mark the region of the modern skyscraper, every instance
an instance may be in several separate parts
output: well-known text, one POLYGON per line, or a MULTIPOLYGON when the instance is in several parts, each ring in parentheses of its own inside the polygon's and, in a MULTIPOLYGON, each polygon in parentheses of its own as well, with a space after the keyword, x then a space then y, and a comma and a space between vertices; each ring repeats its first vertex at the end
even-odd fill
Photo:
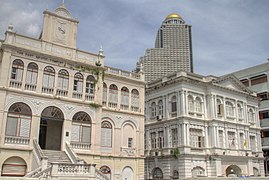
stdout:
POLYGON ((185 23, 181 16, 175 13, 172 13, 166 17, 158 31, 155 42, 155 48, 151 48, 146 50, 145 56, 141 57, 137 65, 136 71, 143 70, 145 74, 145 78, 146 82, 151 81, 166 75, 173 72, 181 70, 189 72, 193 72, 192 46, 191 35, 191 26, 186 24, 185 23))

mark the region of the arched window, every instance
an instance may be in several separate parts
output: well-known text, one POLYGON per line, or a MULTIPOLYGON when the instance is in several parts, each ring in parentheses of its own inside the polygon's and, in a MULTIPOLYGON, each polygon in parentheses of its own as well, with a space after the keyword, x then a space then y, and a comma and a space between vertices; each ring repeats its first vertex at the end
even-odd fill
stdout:
POLYGON ((128 88, 124 87, 121 89, 121 107, 120 105, 121 109, 128 110, 129 106, 129 92, 128 88))
POLYGON ((83 75, 80 73, 76 73, 74 77, 74 83, 73 88, 74 92, 81 93, 82 93, 82 88, 83 90, 82 86, 83 88, 83 75))
POLYGON ((58 84, 57 86, 59 90, 63 90, 67 91, 68 90, 69 74, 67 70, 63 69, 61 69, 58 74, 58 84))
POLYGON ((155 118, 156 116, 156 104, 157 103, 153 102, 151 104, 151 118, 155 118))
POLYGON ((91 118, 87 113, 83 112, 77 112, 73 117, 72 122, 72 126, 71 139, 72 143, 85 143, 90 144, 91 140, 91 118))
POLYGON ((158 105, 158 114, 160 117, 161 119, 163 115, 163 101, 161 100, 159 100, 158 105))
POLYGON ((137 112, 138 112, 139 108, 139 93, 137 89, 133 89, 131 92, 131 107, 132 111, 137 112))
POLYGON ((52 66, 48 66, 44 68, 43 77, 43 83, 42 92, 45 93, 49 94, 53 94, 54 85, 55 77, 55 72, 54 68, 50 67, 52 66))
POLYGON ((21 82, 22 80, 23 75, 24 65, 23 61, 19 59, 15 59, 17 60, 14 60, 12 66, 11 79, 17 81, 21 82))
POLYGON ((21 177, 25 176, 25 175, 27 171, 27 165, 25 161, 22 158, 18 157, 9 157, 3 164, 2 169, 1 176, 8 176, 17 177, 21 177))
POLYGON ((171 99, 171 117, 176 117, 177 115, 177 100, 176 96, 173 96, 171 99))
POLYGON ((254 116, 255 118, 255 114, 253 109, 251 107, 248 112, 248 119, 249 123, 253 123, 255 122, 254 118, 255 120, 254 116))
POLYGON ((109 167, 107 166, 104 166, 100 167, 100 172, 110 179, 111 177, 111 171, 109 167))
POLYGON ((122 139, 123 140, 122 145, 125 148, 134 148, 135 146, 134 141, 135 143, 134 138, 134 134, 135 130, 134 130, 133 126, 129 125, 131 124, 126 124, 123 126, 123 130, 122 139))
POLYGON ((129 167, 125 167, 122 172, 122 180, 134 180, 134 175, 133 170, 129 167))
POLYGON ((190 94, 188 97, 188 108, 189 112, 194 112, 194 101, 192 96, 190 94))
POLYGON ((217 116, 221 117, 222 116, 224 115, 224 107, 222 101, 219 99, 217 99, 217 116))
POLYGON ((227 117, 234 117, 234 106, 233 105, 230 101, 226 101, 225 106, 226 104, 226 113, 227 117))
POLYGON ((243 118, 243 108, 241 104, 237 104, 238 116, 239 120, 242 120, 243 118))
POLYGON ((38 73, 38 67, 36 63, 29 63, 27 68, 26 79, 26 84, 31 85, 36 85, 37 81, 38 73))
POLYGON ((179 174, 177 170, 175 170, 173 171, 173 175, 172 179, 179 179, 179 174))
POLYGON ((195 102, 195 112, 200 113, 202 113, 202 102, 200 98, 198 97, 196 97, 195 102))
POLYGON ((107 121, 103 121, 101 125, 101 146, 106 147, 112 147, 112 127, 111 123, 110 123, 107 121))
POLYGON ((202 167, 196 166, 198 167, 194 167, 192 170, 192 177, 205 176, 205 171, 202 167))
POLYGON ((118 103, 118 89, 116 85, 115 84, 111 84, 109 88, 109 107, 116 108, 118 103))
POLYGON ((153 179, 155 180, 159 179, 163 179, 163 174, 162 170, 158 167, 157 167, 155 168, 154 168, 152 173, 153 175, 153 179))
POLYGON ((29 106, 23 103, 15 103, 9 108, 7 118, 6 130, 5 135, 6 135, 5 140, 6 143, 8 143, 10 138, 13 137, 18 137, 26 139, 25 141, 18 141, 24 144, 28 144, 29 142, 30 133, 31 125, 32 112, 29 106))
POLYGON ((94 100, 94 96, 95 88, 94 90, 95 83, 95 79, 92 75, 88 75, 90 76, 87 76, 86 83, 86 91, 85 89, 86 96, 86 100, 92 101, 94 100))
POLYGON ((103 83, 103 105, 106 106, 107 100, 107 87, 106 83, 103 83))

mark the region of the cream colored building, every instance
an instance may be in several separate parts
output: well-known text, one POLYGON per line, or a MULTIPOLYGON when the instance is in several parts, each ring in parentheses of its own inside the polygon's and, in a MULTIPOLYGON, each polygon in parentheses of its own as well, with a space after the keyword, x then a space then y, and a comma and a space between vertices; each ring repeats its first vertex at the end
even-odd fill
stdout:
POLYGON ((146 179, 177 179, 197 177, 256 176, 264 176, 263 155, 261 147, 260 126, 258 116, 258 102, 255 95, 248 90, 238 79, 231 75, 222 77, 205 76, 181 71, 164 77, 148 83, 146 87, 146 100, 145 106, 146 110, 145 131, 145 175, 146 179))
POLYGON ((76 40, 78 24, 78 20, 72 18, 66 7, 63 4, 53 12, 45 10, 43 29, 39 39, 36 39, 15 33, 12 26, 8 27, 4 40, 0 42, 0 122, 0 156, 1 176, 23 176, 39 178, 66 179, 115 179, 131 180, 144 179, 144 74, 138 74, 104 66, 104 56, 101 48, 98 54, 77 50, 76 45, 76 40))

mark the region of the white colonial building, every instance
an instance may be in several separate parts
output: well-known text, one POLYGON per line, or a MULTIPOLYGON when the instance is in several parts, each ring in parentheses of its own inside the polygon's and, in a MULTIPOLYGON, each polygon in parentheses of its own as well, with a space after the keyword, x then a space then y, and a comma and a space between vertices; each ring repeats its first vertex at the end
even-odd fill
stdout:
POLYGON ((231 75, 218 78, 211 76, 204 76, 181 71, 154 81, 147 84, 146 91, 146 101, 145 106, 146 110, 145 131, 145 175, 146 179, 176 179, 201 176, 208 177, 247 176, 264 176, 263 157, 261 148, 260 127, 258 117, 258 104, 256 96, 251 93, 238 79, 231 75))
POLYGON ((78 50, 76 44, 78 20, 72 18, 65 6, 61 5, 55 12, 44 11, 44 23, 42 32, 39 39, 36 39, 15 33, 11 25, 6 32, 4 40, 0 41, 0 126, 0 176, 24 176, 37 178, 68 179, 114 179, 135 180, 144 178, 144 79, 143 74, 136 74, 104 66, 104 57, 102 49, 96 54, 78 50))

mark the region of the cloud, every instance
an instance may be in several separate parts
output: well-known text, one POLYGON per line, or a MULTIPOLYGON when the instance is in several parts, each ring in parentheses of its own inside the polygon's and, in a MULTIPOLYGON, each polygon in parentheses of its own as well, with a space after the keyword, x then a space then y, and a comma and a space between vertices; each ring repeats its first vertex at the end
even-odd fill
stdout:
MULTIPOLYGON (((173 12, 179 13, 188 24, 192 25, 193 55, 194 53, 194 69, 196 73, 207 74, 220 75, 265 62, 268 56, 269 45, 268 36, 269 23, 268 0, 193 0, 138 0, 134 1, 118 0, 104 0, 100 1, 96 0, 75 0, 77 1, 66 0, 65 3, 72 16, 79 19, 78 40, 77 45, 79 49, 97 53, 101 44, 106 54, 105 64, 107 65, 128 70, 134 69, 139 57, 144 55, 146 49, 154 47, 154 43, 157 31, 165 17, 169 14, 173 12)), ((37 38, 41 30, 43 18, 42 12, 47 7, 52 11, 60 5, 60 1, 50 0, 1 0, 0 9, 0 37, 1 39, 9 23, 13 23, 16 32, 37 38)))

